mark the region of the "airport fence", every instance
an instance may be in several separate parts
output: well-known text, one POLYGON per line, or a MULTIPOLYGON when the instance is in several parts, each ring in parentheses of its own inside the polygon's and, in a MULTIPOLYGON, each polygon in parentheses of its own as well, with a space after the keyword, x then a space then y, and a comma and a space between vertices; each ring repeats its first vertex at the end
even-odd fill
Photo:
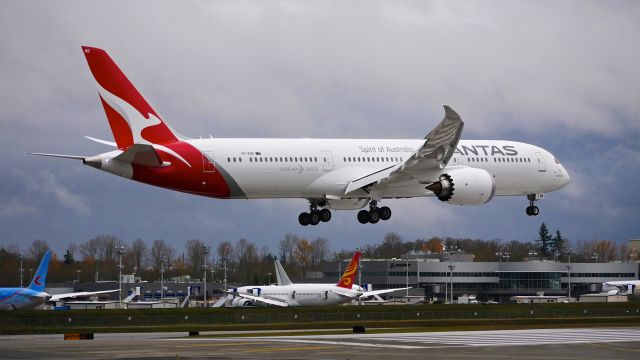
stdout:
POLYGON ((587 307, 573 306, 569 308, 548 308, 539 306, 529 307, 524 306, 520 309, 501 310, 499 307, 493 308, 463 310, 459 309, 431 311, 421 307, 409 307, 405 310, 388 311, 382 306, 375 310, 370 307, 361 307, 362 311, 355 310, 338 312, 284 311, 277 309, 257 312, 243 309, 221 313, 210 313, 202 312, 196 313, 170 314, 143 312, 138 315, 135 311, 129 311, 126 315, 100 316, 85 315, 81 313, 57 314, 53 316, 47 316, 47 312, 32 312, 42 316, 2 316, 2 323, 0 327, 0 333, 14 333, 24 328, 35 332, 56 331, 83 328, 87 329, 124 328, 128 329, 174 327, 233 325, 248 326, 262 324, 300 324, 310 328, 319 327, 328 323, 362 324, 413 322, 436 320, 454 320, 561 319, 614 318, 640 318, 640 307, 636 306, 623 307, 587 307))

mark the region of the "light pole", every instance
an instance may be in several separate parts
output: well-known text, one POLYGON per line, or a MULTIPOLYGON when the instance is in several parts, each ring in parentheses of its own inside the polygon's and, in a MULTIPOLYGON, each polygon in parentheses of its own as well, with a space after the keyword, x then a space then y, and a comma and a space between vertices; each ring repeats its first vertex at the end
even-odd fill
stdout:
MULTIPOLYGON (((358 267, 358 285, 362 292, 362 279, 361 281, 362 271, 363 267, 362 262, 359 262, 358 267)), ((362 300, 361 296, 358 296, 358 304, 361 305, 362 305, 362 300)), ((355 251, 359 251, 358 249, 355 251)))
POLYGON ((593 252, 591 258, 595 259, 595 262, 598 263, 598 259, 599 255, 595 252, 593 252))
POLYGON ((448 266, 450 273, 451 286, 450 297, 450 302, 453 303, 453 270, 455 269, 455 265, 453 265, 450 261, 450 265, 448 266))
POLYGON ((23 286, 23 278, 24 274, 23 263, 23 254, 21 253, 18 254, 20 265, 19 270, 20 284, 21 289, 23 286))
POLYGON ((406 292, 407 302, 409 302, 409 291, 408 287, 409 281, 409 259, 407 255, 405 272, 406 278, 406 288, 407 286, 406 292))
POLYGON ((161 284, 160 282, 161 288, 161 298, 159 299, 163 300, 164 296, 164 284, 163 286, 164 280, 164 256, 160 258, 161 263, 161 267, 160 271, 161 277, 161 284))
POLYGON ((570 258, 572 253, 571 249, 568 249, 566 253, 568 257, 568 265, 566 265, 566 267, 568 274, 568 294, 569 302, 571 302, 571 268, 572 270, 571 264, 571 260, 570 258))
MULTIPOLYGON (((449 261, 448 269, 450 272, 451 289, 450 290, 450 302, 453 303, 453 270, 455 269, 455 265, 453 265, 452 258, 452 256, 451 256, 453 252, 458 252, 462 251, 456 246, 446 246, 445 244, 443 252, 448 255, 449 261)), ((447 300, 447 295, 446 290, 447 286, 446 283, 446 279, 445 281, 445 300, 447 300)))
POLYGON ((266 285, 271 285, 271 277, 272 273, 269 272, 267 275, 268 275, 268 284, 266 285))
POLYGON ((116 250, 115 251, 118 256, 118 260, 119 264, 118 266, 119 274, 118 278, 119 288, 119 308, 122 308, 122 264, 121 260, 124 253, 124 246, 116 246, 116 250))
POLYGON ((79 268, 77 271, 76 269, 77 275, 77 283, 80 283, 80 275, 81 271, 79 268))
POLYGON ((203 267, 204 271, 203 270, 204 276, 203 283, 204 289, 203 300, 204 306, 206 309, 207 305, 207 296, 206 285, 207 279, 206 281, 207 266, 206 264, 207 256, 209 252, 208 248, 204 245, 202 246, 204 259, 203 263, 203 267))

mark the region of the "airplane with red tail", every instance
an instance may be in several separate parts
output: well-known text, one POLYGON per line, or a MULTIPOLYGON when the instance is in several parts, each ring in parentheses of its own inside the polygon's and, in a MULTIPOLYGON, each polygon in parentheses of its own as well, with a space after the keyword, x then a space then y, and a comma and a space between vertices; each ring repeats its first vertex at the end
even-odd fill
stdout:
POLYGON ((387 199, 435 196, 441 201, 453 205, 482 205, 497 196, 527 196, 526 215, 535 216, 540 210, 533 204, 546 193, 561 189, 569 183, 569 174, 557 159, 548 151, 534 145, 507 140, 460 140, 464 122, 451 107, 444 105, 444 119, 422 139, 337 139, 189 138, 179 134, 167 123, 133 85, 107 53, 99 48, 84 46, 83 51, 97 85, 98 93, 115 141, 86 138, 113 147, 112 151, 93 156, 83 156, 37 153, 31 154, 81 160, 85 164, 112 174, 159 187, 212 198, 230 199, 298 198, 308 200, 310 210, 299 213, 298 222, 305 226, 331 221, 331 210, 358 210, 357 219, 362 224, 390 220, 391 208, 379 204, 387 199))

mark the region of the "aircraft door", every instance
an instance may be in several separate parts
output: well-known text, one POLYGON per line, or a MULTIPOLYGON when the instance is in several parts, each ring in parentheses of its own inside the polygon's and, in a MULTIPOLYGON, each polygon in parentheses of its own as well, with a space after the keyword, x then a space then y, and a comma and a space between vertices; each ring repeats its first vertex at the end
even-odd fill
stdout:
POLYGON ((334 166, 333 162, 332 153, 329 151, 322 151, 321 153, 321 157, 323 165, 323 170, 325 171, 329 171, 333 170, 334 166))
POLYGON ((546 166, 544 156, 545 155, 541 152, 536 152, 537 159, 538 165, 538 171, 541 172, 546 172, 546 166))
POLYGON ((206 173, 211 173, 215 172, 214 157, 213 152, 209 151, 205 151, 201 154, 203 154, 202 158, 203 162, 203 172, 206 173))

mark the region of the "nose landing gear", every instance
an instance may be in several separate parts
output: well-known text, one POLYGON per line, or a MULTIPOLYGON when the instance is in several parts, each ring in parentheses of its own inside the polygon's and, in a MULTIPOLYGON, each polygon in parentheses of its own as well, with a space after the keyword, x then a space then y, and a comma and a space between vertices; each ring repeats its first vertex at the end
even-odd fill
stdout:
POLYGON ((529 194, 528 193, 527 198, 529 201, 529 205, 526 209, 526 214, 529 216, 536 216, 538 215, 540 211, 538 207, 534 205, 534 202, 542 198, 544 194, 529 194))
POLYGON ((391 209, 385 206, 380 208, 377 207, 377 201, 373 200, 370 203, 370 210, 360 210, 358 213, 357 218, 360 223, 363 224, 369 223, 374 224, 381 220, 385 221, 391 218, 391 209))

